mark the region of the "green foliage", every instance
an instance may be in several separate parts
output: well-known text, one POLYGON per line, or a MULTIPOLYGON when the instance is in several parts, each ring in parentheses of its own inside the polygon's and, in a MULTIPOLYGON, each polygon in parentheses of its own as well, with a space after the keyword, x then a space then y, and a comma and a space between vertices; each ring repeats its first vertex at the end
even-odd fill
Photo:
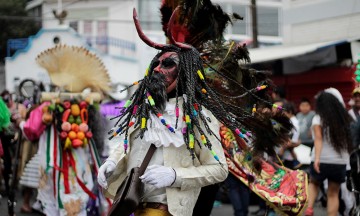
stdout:
POLYGON ((25 38, 29 37, 30 35, 34 35, 40 28, 41 23, 36 21, 27 15, 27 11, 25 9, 27 0, 0 0, 0 57, 0 61, 3 62, 6 56, 7 44, 8 39, 25 38))

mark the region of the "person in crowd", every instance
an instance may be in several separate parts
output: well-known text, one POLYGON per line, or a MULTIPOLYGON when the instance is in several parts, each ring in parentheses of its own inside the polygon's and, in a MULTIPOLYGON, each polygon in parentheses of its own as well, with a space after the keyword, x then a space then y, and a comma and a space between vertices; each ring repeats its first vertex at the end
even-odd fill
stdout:
POLYGON ((352 102, 353 104, 350 110, 348 110, 349 115, 353 118, 354 121, 356 121, 360 114, 360 87, 356 87, 352 92, 352 102))
POLYGON ((285 100, 286 96, 286 92, 284 87, 282 86, 278 86, 274 88, 271 95, 273 101, 278 101, 285 100))
POLYGON ((6 194, 9 194, 9 190, 10 188, 9 183, 12 166, 12 143, 14 143, 17 138, 18 130, 16 126, 16 120, 20 118, 25 118, 26 113, 26 109, 22 104, 16 103, 13 100, 12 96, 8 90, 4 90, 1 94, 1 97, 5 103, 7 107, 10 112, 10 118, 11 122, 3 131, 1 136, 3 149, 4 153, 3 159, 4 161, 4 169, 3 176, 6 190, 6 194))
POLYGON ((234 211, 234 216, 244 216, 248 215, 248 210, 250 199, 250 192, 249 188, 240 181, 232 174, 230 173, 225 181, 225 183, 228 189, 228 196, 232 204, 234 211))
POLYGON ((349 161, 349 154, 352 145, 350 129, 350 124, 352 119, 345 108, 345 105, 341 94, 336 88, 329 88, 320 92, 316 97, 316 114, 312 121, 312 128, 314 135, 314 148, 311 157, 309 195, 309 203, 305 213, 306 216, 314 215, 313 207, 317 196, 319 192, 319 185, 326 179, 328 180, 327 199, 327 215, 332 216, 336 216, 339 208, 339 197, 340 184, 345 181, 346 167, 349 161))
POLYGON ((301 163, 297 160, 297 156, 294 150, 294 148, 300 145, 299 134, 300 136, 299 129, 299 123, 295 115, 295 107, 293 103, 287 101, 283 106, 285 115, 288 117, 293 125, 293 129, 289 135, 290 138, 288 142, 279 149, 278 154, 279 156, 283 158, 284 164, 287 167, 291 169, 298 169, 301 165, 301 163))
POLYGON ((311 132, 311 128, 312 120, 315 114, 315 112, 311 109, 311 105, 310 101, 306 98, 302 98, 299 105, 299 111, 301 111, 297 113, 296 117, 299 122, 299 132, 300 134, 299 139, 301 140, 301 144, 311 147, 313 146, 313 140, 311 132))

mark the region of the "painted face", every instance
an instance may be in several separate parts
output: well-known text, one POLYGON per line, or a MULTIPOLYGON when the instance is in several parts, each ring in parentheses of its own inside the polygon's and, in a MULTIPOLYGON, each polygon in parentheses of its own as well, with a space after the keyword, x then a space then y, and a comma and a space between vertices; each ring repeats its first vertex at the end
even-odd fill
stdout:
POLYGON ((176 79, 178 75, 179 55, 175 52, 167 52, 165 53, 159 57, 157 66, 154 69, 154 73, 160 73, 164 75, 166 80, 166 92, 168 93, 175 89, 176 85, 176 79))

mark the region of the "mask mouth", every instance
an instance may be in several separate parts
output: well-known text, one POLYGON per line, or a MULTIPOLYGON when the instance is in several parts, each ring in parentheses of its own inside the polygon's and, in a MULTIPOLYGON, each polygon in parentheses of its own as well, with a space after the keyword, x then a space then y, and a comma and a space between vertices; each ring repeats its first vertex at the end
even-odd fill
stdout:
POLYGON ((167 89, 166 82, 166 78, 164 74, 158 73, 153 73, 151 77, 149 79, 150 82, 148 88, 147 87, 148 90, 155 102, 155 106, 161 111, 164 111, 166 102, 167 100, 167 96, 166 87, 167 89))

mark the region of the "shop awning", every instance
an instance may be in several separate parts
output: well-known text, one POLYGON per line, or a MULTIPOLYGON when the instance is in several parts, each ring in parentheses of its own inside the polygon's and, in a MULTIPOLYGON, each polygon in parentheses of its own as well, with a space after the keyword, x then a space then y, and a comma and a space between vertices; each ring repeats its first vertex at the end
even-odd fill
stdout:
POLYGON ((264 47, 261 48, 249 49, 251 63, 258 63, 277 60, 292 57, 303 55, 308 53, 312 53, 312 52, 340 44, 350 42, 355 40, 357 39, 350 39, 346 40, 342 40, 329 42, 314 43, 312 44, 296 45, 283 45, 264 47))

